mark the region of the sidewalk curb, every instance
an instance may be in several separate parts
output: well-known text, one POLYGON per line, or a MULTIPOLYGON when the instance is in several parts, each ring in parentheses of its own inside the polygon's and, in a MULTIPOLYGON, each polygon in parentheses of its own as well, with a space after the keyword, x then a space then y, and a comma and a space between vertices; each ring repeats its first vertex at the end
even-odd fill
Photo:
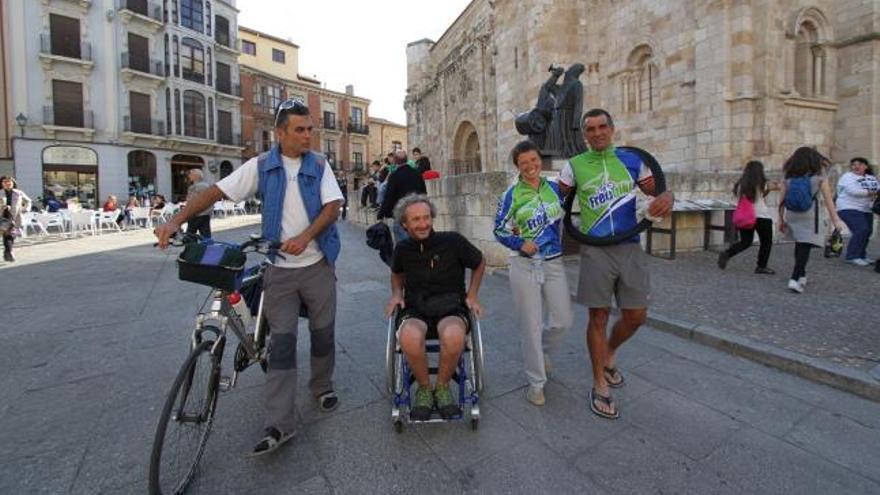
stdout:
MULTIPOLYGON (((811 381, 830 386, 880 403, 880 365, 871 372, 860 371, 836 365, 819 359, 758 342, 752 339, 740 336, 730 331, 712 326, 695 324, 655 313, 649 312, 646 324, 654 329, 766 365, 811 381)), ((509 278, 508 268, 494 270, 493 274, 509 278)), ((571 289, 571 297, 574 302, 576 291, 571 289)), ((611 311, 617 313, 616 308, 611 311)))
POLYGON ((649 312, 647 324, 652 328, 686 339, 790 373, 812 381, 830 386, 880 403, 880 381, 872 377, 870 373, 840 366, 819 359, 758 342, 722 329, 705 325, 697 325, 649 312))

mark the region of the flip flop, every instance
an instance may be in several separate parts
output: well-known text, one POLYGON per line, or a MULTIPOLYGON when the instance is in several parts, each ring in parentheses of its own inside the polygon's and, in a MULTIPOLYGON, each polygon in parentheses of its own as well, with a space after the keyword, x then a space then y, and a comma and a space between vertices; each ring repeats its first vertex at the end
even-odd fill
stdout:
POLYGON ((604 374, 606 382, 610 388, 619 388, 623 386, 625 382, 624 377, 617 367, 604 367, 604 374), (615 375, 619 377, 619 380, 615 381, 612 379, 615 375))
POLYGON ((614 420, 619 418, 619 411, 617 410, 616 403, 613 401, 611 396, 604 396, 596 392, 595 388, 592 388, 590 395, 590 408, 593 413, 603 418, 614 420), (595 405, 597 400, 605 404, 614 408, 614 412, 610 414, 602 411, 595 405))
POLYGON ((248 455, 251 457, 256 457, 270 453, 276 450, 288 441, 294 437, 294 433, 284 433, 273 427, 266 428, 266 434, 248 455))

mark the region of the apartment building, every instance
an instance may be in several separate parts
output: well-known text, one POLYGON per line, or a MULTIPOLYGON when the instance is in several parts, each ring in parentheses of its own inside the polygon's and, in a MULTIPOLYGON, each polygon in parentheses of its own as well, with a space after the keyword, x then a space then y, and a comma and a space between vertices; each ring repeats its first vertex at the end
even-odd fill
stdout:
POLYGON ((20 187, 34 197, 50 195, 65 199, 75 197, 84 204, 97 207, 107 195, 148 197, 159 193, 176 202, 186 196, 186 174, 190 168, 202 168, 209 183, 229 173, 241 163, 241 94, 238 64, 237 11, 235 0, 47 0, 7 3, 4 17, 9 65, 23 70, 11 71, 7 82, 11 88, 10 115, 15 115, 18 132, 13 139, 15 171, 20 187))

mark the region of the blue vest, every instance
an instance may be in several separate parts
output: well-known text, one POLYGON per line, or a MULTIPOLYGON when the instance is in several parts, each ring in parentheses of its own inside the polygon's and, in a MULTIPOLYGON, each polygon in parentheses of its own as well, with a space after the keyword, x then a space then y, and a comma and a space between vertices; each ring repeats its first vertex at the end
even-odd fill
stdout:
MULTIPOLYGON (((258 158, 259 190, 262 200, 262 236, 273 241, 280 241, 283 204, 286 191, 287 180, 279 144, 276 143, 270 151, 262 153, 258 158)), ((309 222, 314 223, 323 206, 321 198, 321 183, 325 166, 325 159, 321 155, 307 150, 302 156, 302 164, 297 176, 297 182, 309 222)), ((323 232, 318 235, 317 242, 320 249, 329 263, 334 264, 339 255, 341 244, 336 225, 331 223, 323 232)))

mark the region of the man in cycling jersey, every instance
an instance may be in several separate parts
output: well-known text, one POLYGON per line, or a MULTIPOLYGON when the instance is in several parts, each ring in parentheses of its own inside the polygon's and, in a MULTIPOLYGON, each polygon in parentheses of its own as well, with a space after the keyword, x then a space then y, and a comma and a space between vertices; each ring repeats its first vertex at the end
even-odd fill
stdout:
MULTIPOLYGON (((633 335, 646 319, 649 290, 649 276, 646 257, 639 244, 640 236, 636 235, 617 244, 605 246, 582 245, 577 301, 590 309, 586 333, 593 374, 593 385, 590 396, 591 410, 599 416, 611 419, 619 417, 617 405, 611 398, 609 387, 616 388, 624 385, 624 378, 616 364, 616 353, 620 346, 633 335), (606 336, 608 319, 612 296, 620 309, 620 317, 613 328, 610 340, 606 336)), ((582 123, 584 137, 591 149, 571 158, 561 172, 559 180, 563 193, 575 187, 581 213, 581 232, 596 237, 609 237, 635 227, 638 222, 636 211, 636 186, 648 195, 654 195, 654 185, 650 170, 635 153, 616 149, 613 144, 614 125, 611 115, 603 109, 593 109, 584 114, 582 123)), ((672 209, 673 195, 665 192, 653 199, 648 208, 648 214, 653 217, 666 217, 672 209)))

